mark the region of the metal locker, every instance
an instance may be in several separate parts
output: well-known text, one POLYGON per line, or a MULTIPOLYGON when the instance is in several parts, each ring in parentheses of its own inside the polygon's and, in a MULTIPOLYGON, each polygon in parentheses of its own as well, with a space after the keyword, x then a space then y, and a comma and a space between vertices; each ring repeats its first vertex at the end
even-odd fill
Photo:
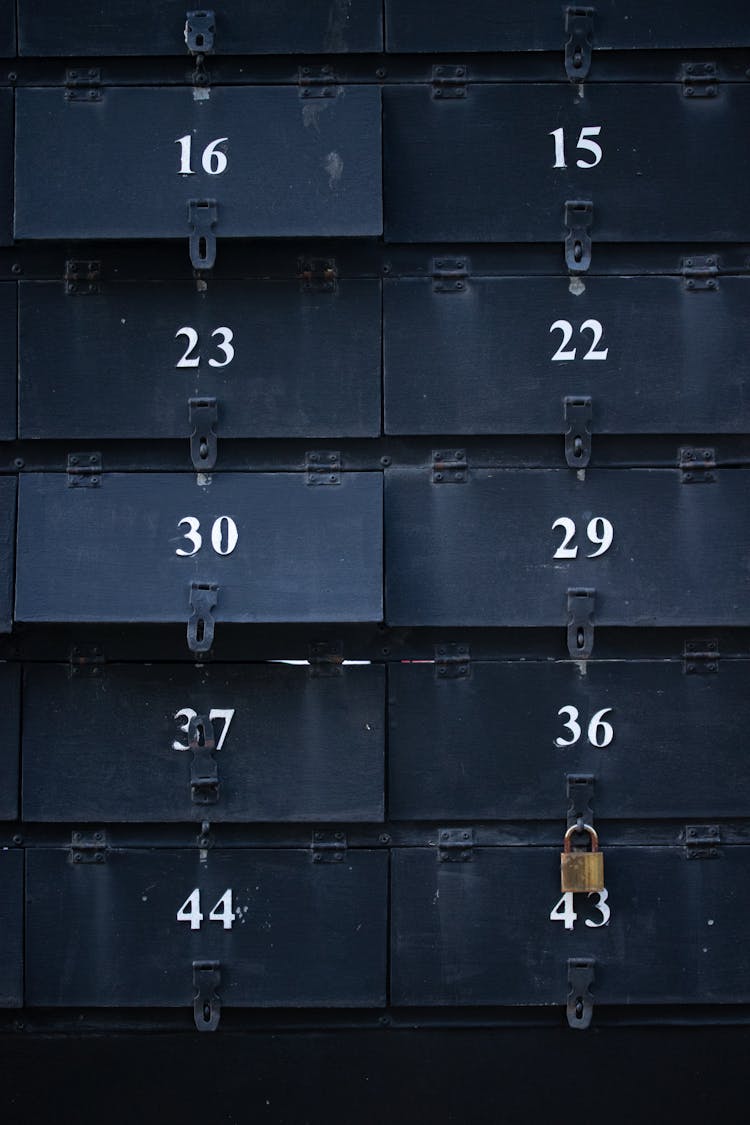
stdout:
POLYGON ((0 752, 0 820, 13 821, 19 816, 19 769, 20 745, 21 679, 20 665, 13 663, 1 663, 0 668, 0 711, 3 721, 3 740, 0 752))
POLYGON ((23 947, 24 908, 23 898, 24 856, 22 849, 1 848, 0 853, 0 1007, 17 1008, 23 1005, 23 982, 24 978, 23 947))

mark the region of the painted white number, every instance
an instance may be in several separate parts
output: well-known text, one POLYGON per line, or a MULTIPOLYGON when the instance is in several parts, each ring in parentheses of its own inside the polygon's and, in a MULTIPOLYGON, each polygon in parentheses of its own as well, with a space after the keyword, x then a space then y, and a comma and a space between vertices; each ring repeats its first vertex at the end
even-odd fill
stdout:
MULTIPOLYGON (((596 349, 602 338, 603 330, 602 323, 594 319, 588 319, 582 323, 578 330, 580 335, 589 330, 592 335, 592 340, 588 349, 582 357, 583 361, 603 361, 607 359, 608 353, 608 347, 596 349)), ((557 350, 550 359, 554 362, 571 361, 576 359, 577 347, 568 348, 574 330, 572 324, 566 320, 557 320, 550 327, 550 333, 559 330, 562 334, 562 340, 557 350)))
MULTIPOLYGON (((601 126, 583 127, 580 131, 576 147, 593 155, 594 160, 584 160, 579 157, 576 161, 577 166, 583 169, 595 167, 602 159, 603 154, 601 146, 588 138, 598 136, 601 132, 601 126)), ((564 128, 557 128, 549 133, 554 139, 555 157, 554 168, 566 168, 564 128)))
MULTIPOLYGON (((199 930, 204 919, 200 906, 200 890, 196 888, 186 900, 177 912, 176 917, 178 921, 185 921, 190 923, 191 930, 199 930)), ((232 889, 227 889, 209 913, 209 921, 222 921, 224 929, 231 929, 235 917, 232 906, 232 889)))
MULTIPOLYGON (((201 164, 204 171, 210 175, 219 175, 227 169, 227 155, 215 146, 227 141, 228 137, 220 137, 210 142, 203 151, 201 158, 201 164)), ((188 134, 174 141, 180 146, 180 158, 179 175, 191 175, 195 173, 191 166, 192 135, 188 134)))
MULTIPOLYGON (((614 708, 608 707, 598 711, 592 716, 587 729, 587 738, 590 744, 597 748, 603 748, 611 744, 614 737, 613 725, 604 719, 605 715, 611 712, 614 708)), ((578 721, 579 717, 579 712, 577 708, 571 705, 565 705, 557 712, 558 716, 566 716, 567 720, 563 725, 564 729, 570 732, 570 739, 559 736, 555 738, 555 745, 561 748, 572 746, 578 742, 582 734, 582 729, 578 721)))
MULTIPOLYGON (((613 525, 609 520, 603 517, 594 517, 589 522, 586 529, 587 538, 597 549, 586 556, 590 558, 594 558, 604 554, 610 547, 613 541, 613 525)), ((577 557, 579 548, 570 544, 576 533, 576 526, 574 520, 568 517, 560 517, 552 524, 552 530, 563 528, 564 536, 553 557, 557 559, 569 559, 577 557)))
MULTIPOLYGON (((217 554, 225 556, 231 554, 237 546, 238 540, 238 530, 234 519, 229 516, 221 516, 214 520, 211 531, 211 543, 214 550, 217 554)), ((202 547, 203 539, 200 533, 200 522, 197 518, 190 516, 185 516, 178 523, 178 528, 187 525, 188 530, 183 533, 184 538, 191 543, 192 549, 177 548, 175 552, 179 556, 190 557, 196 554, 202 547)))
MULTIPOLYGON (((223 355, 223 359, 209 358, 208 362, 210 366, 218 368, 224 367, 232 362, 235 352, 231 342, 233 338, 233 331, 224 325, 215 329, 211 334, 212 338, 218 336, 222 337, 215 345, 223 355)), ((191 368, 198 367, 202 361, 199 353, 192 354, 198 345, 199 337, 197 331, 189 326, 184 326, 176 332, 175 339, 184 336, 189 343, 187 349, 175 366, 179 368, 191 368)))
MULTIPOLYGON (((554 906, 549 916, 551 921, 563 922, 566 930, 574 930, 574 924, 578 917, 573 908, 574 904, 574 897, 573 892, 566 892, 554 906)), ((611 912, 607 904, 608 892, 604 888, 601 892, 590 892, 587 897, 591 899, 595 894, 598 900, 594 905, 594 909, 598 910, 601 915, 601 921, 596 922, 588 918, 585 919, 585 925, 590 928, 599 928, 609 923, 611 912)))
MULTIPOLYGON (((225 709, 211 708, 208 715, 210 723, 221 719, 223 725, 216 744, 216 751, 221 750, 227 736, 233 718, 235 714, 235 709, 225 709)), ((174 715, 174 720, 185 719, 184 723, 178 727, 183 734, 188 734, 190 721, 197 719, 197 712, 190 708, 183 708, 174 715)), ((179 751, 189 751, 189 745, 175 740, 172 744, 172 748, 179 751)))
POLYGON ((190 923, 191 930, 199 930, 204 917, 200 910, 200 894, 199 889, 195 889, 184 902, 177 912, 176 917, 178 921, 185 921, 190 923))

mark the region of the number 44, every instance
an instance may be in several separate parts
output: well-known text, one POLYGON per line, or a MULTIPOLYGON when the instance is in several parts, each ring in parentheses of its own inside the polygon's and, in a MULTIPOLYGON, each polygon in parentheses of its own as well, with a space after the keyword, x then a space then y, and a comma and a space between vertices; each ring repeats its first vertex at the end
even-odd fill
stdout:
MULTIPOLYGON (((200 891, 197 887, 188 897, 177 912, 176 919, 181 922, 189 922, 191 930, 200 930, 205 915, 201 912, 200 891)), ((227 889, 209 913, 209 921, 221 921, 225 930, 231 929, 235 917, 232 905, 232 889, 227 889)))
MULTIPOLYGON (((574 924, 578 917, 573 908, 574 904, 573 892, 565 892, 553 908, 549 916, 551 921, 563 922, 566 930, 574 930, 574 924)), ((594 907, 601 913, 601 921, 594 921, 585 918, 585 926, 592 928, 599 928, 609 923, 611 911, 607 903, 608 893, 604 888, 601 892, 589 892, 588 899, 595 895, 599 898, 594 907)))

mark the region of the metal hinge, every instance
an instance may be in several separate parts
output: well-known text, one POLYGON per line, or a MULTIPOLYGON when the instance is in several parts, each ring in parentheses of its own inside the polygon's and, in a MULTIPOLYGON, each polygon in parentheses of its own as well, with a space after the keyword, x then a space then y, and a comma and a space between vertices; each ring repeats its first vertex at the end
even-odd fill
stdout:
POLYGON ((305 456, 305 463, 307 472, 306 481, 308 485, 322 486, 331 485, 339 485, 341 481, 341 455, 339 451, 325 450, 308 451, 305 456))
POLYGON ((99 261, 66 260, 64 278, 66 295, 94 295, 100 293, 101 265, 99 261))
POLYGON ((685 641, 683 651, 683 673, 690 675, 709 675, 718 673, 720 656, 718 639, 696 639, 685 641))
POLYGON ((88 829, 84 831, 73 831, 71 837, 71 845, 69 855, 69 862, 74 865, 81 864, 102 864, 106 862, 106 854, 108 845, 106 832, 102 829, 88 829))
POLYGON ((592 60, 594 7, 566 7, 565 12, 565 68, 568 79, 575 81, 581 81, 586 78, 589 72, 592 60))
POLYGON ((569 588, 567 592, 567 645, 569 654, 572 658, 580 660, 588 659, 593 651, 594 633, 595 589, 569 588))
POLYGON ((332 66, 328 65, 320 66, 299 66, 298 75, 298 81, 300 89, 300 97, 307 99, 312 98, 331 98, 337 96, 338 91, 336 77, 332 66))
POLYGON ((439 828, 438 835, 437 858, 439 863, 460 863, 469 862, 473 859, 474 837, 473 828, 439 828))
POLYGON ((217 991, 221 983, 220 962, 216 961, 193 961, 194 1017, 196 1028, 200 1031, 215 1031, 219 1024, 221 1013, 221 1001, 217 991))
POLYGON ((566 463, 569 467, 578 468, 585 468, 590 462, 592 446, 591 429, 591 424, 593 413, 592 400, 590 396, 566 396, 563 401, 564 407, 565 435, 564 433, 566 463))
POLYGON ((211 649, 214 637, 215 621, 213 614, 217 604, 219 588, 216 584, 192 582, 190 589, 189 605, 191 613, 187 625, 187 641, 189 650, 193 652, 204 653, 211 649))
POLYGON ((686 484, 709 483, 717 480, 715 453, 715 449, 707 447, 681 447, 679 451, 679 468, 681 472, 681 481, 686 484))
POLYGON ((591 989, 595 979, 595 958, 570 958, 567 963, 567 973, 568 995, 566 1012, 568 1025, 574 1029, 585 1030, 590 1026, 593 1014, 593 997, 591 989))
POLYGON ((67 487, 92 488, 100 487, 102 474, 102 454, 97 452, 68 453, 67 462, 67 487))
POLYGON ((716 63, 710 62, 702 62, 700 63, 689 63, 683 64, 681 76, 684 96, 691 98, 712 98, 717 96, 718 90, 717 86, 718 80, 716 63))
POLYGON ((71 676, 81 675, 100 676, 102 666, 106 661, 100 645, 76 645, 71 650, 69 658, 69 664, 71 676))
POLYGON ((67 69, 65 73, 65 99, 72 102, 99 102, 103 96, 100 86, 101 80, 101 73, 100 68, 93 67, 85 68, 67 69))
POLYGON ((685 850, 686 858, 690 860, 720 858, 720 827, 716 825, 687 825, 685 829, 685 850))
POLYGON ((188 52, 192 55, 203 55, 212 53, 215 48, 216 21, 214 11, 210 10, 187 11, 184 32, 184 39, 188 52))
POLYGON ((344 656, 344 646, 342 640, 312 642, 309 646, 308 656, 312 677, 328 677, 340 674, 344 656))
POLYGON ((594 796, 595 776, 591 774, 568 774, 566 778, 566 793, 568 802, 567 815, 567 829, 577 825, 581 830, 584 824, 593 826, 594 822, 593 800, 594 796))
POLYGON ((441 65, 432 66, 432 97, 445 100, 465 98, 468 75, 468 69, 466 65, 441 65))
POLYGON ((447 643, 436 645, 434 649, 435 677, 442 680, 462 678, 467 679, 471 676, 471 662, 470 647, 466 644, 447 643))
POLYGON ((197 805, 216 804, 219 799, 218 765, 213 755, 216 748, 215 734, 213 724, 208 716, 199 715, 189 719, 187 735, 189 749, 192 753, 190 776, 191 801, 197 805))
POLYGON ((302 292, 320 293, 325 292, 336 293, 337 285, 337 266, 334 258, 312 258, 302 257, 297 260, 297 276, 301 283, 300 288, 302 292))
POLYGON ((432 261, 433 291, 439 293, 449 293, 467 291, 468 264, 465 258, 451 259, 439 258, 432 261))
POLYGON ((468 479, 468 467, 465 450, 441 450, 432 452, 432 480, 434 484, 459 483, 465 483, 468 479))
POLYGON ((190 200, 188 204, 189 250, 191 263, 195 270, 207 270, 213 268, 216 258, 216 238, 214 229, 218 219, 218 205, 216 201, 210 200, 190 200))
POLYGON ((217 458, 217 436, 216 432, 217 418, 217 400, 213 398, 190 398, 188 402, 189 423, 191 427, 190 446, 190 455, 193 466, 199 470, 211 469, 215 466, 217 458))
POLYGON ((682 272, 685 289, 690 291, 715 290, 719 289, 718 274, 718 264, 716 256, 694 256, 682 259, 682 272))
POLYGON ((590 268, 592 256, 592 245, 590 232, 593 222, 593 202, 584 200, 565 201, 565 225, 567 232, 565 239, 565 259, 568 270, 575 273, 585 272, 590 268))
POLYGON ((312 835, 311 850, 312 863, 336 863, 341 862, 346 858, 347 842, 346 832, 338 830, 315 830, 312 835))

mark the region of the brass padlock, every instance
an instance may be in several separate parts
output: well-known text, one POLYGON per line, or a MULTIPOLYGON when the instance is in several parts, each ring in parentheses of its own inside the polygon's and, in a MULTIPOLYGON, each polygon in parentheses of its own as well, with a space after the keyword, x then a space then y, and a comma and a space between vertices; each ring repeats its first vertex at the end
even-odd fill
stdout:
POLYGON ((567 892, 595 892, 604 890, 603 855, 598 849, 598 835, 591 825, 584 824, 580 830, 589 834, 591 839, 591 852, 571 852, 571 836, 580 829, 575 824, 567 830, 564 839, 564 849, 561 855, 561 890, 563 894, 567 892))

